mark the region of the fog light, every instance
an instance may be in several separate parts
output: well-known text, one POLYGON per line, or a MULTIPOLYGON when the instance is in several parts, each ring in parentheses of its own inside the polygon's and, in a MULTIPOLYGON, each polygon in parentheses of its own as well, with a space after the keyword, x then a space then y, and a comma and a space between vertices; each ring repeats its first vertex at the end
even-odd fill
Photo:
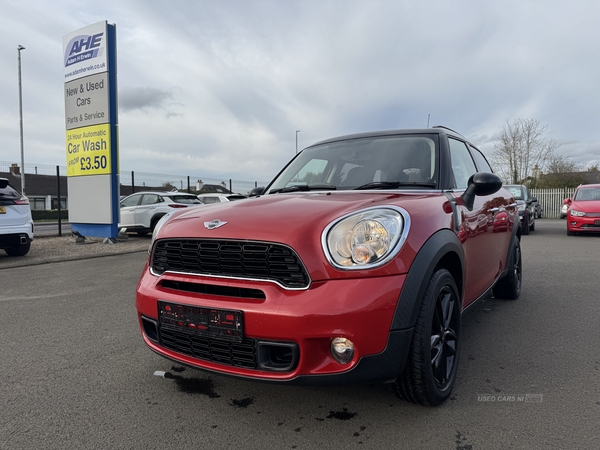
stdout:
POLYGON ((338 337, 331 340, 331 353, 334 359, 338 362, 342 364, 348 364, 352 359, 354 355, 354 346, 353 342, 345 338, 338 337))

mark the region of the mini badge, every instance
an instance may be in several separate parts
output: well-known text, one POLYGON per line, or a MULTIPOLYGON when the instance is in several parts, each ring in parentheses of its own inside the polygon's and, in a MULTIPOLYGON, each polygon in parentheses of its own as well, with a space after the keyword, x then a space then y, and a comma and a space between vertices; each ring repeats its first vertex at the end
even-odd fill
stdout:
POLYGON ((228 223, 218 219, 207 222, 204 222, 204 226, 208 229, 210 230, 218 228, 228 223))

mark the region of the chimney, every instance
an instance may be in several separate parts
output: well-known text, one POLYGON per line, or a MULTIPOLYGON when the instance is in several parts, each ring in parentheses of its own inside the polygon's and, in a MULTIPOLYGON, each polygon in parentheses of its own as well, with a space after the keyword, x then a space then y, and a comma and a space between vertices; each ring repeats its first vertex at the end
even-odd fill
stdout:
POLYGON ((20 176, 20 169, 18 165, 19 164, 13 163, 10 168, 10 173, 14 175, 20 176))

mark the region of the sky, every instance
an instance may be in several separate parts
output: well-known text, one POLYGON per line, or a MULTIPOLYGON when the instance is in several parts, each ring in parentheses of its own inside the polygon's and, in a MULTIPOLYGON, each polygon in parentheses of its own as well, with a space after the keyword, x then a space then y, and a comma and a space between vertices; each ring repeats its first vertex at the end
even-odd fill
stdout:
POLYGON ((119 147, 121 172, 131 171, 226 179, 270 181, 296 153, 296 137, 300 149, 327 138, 365 131, 444 125, 460 132, 490 157, 498 136, 508 121, 530 117, 547 126, 545 137, 559 142, 558 152, 585 166, 600 163, 600 135, 598 124, 600 104, 600 1, 510 0, 497 1, 447 0, 292 1, 208 0, 105 0, 99 3, 82 0, 0 0, 0 161, 20 164, 18 45, 24 46, 21 56, 25 164, 66 165, 63 36, 88 25, 105 20, 116 25, 117 48, 119 147))

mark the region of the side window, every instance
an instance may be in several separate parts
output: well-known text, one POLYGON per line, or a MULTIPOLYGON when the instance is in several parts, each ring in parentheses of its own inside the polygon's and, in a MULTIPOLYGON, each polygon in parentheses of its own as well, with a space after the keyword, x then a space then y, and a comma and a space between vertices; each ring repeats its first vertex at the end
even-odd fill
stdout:
POLYGON ((133 195, 123 200, 120 205, 122 207, 129 207, 138 205, 141 195, 133 195))
POLYGON ((487 161, 482 153, 477 149, 470 145, 469 146, 469 147, 474 158, 476 162, 480 172, 484 172, 493 173, 493 171, 491 167, 487 161))
POLYGON ((206 196, 202 198, 203 203, 207 204, 211 204, 216 202, 217 200, 217 198, 212 196, 206 196))
POLYGON ((456 187, 458 189, 466 189, 468 180, 470 176, 477 172, 474 162, 466 146, 463 142, 450 138, 448 140, 449 144, 452 164, 452 170, 454 175, 456 187))
POLYGON ((147 205, 154 204, 159 202, 159 196, 155 194, 145 194, 143 198, 141 204, 142 205, 147 205))

